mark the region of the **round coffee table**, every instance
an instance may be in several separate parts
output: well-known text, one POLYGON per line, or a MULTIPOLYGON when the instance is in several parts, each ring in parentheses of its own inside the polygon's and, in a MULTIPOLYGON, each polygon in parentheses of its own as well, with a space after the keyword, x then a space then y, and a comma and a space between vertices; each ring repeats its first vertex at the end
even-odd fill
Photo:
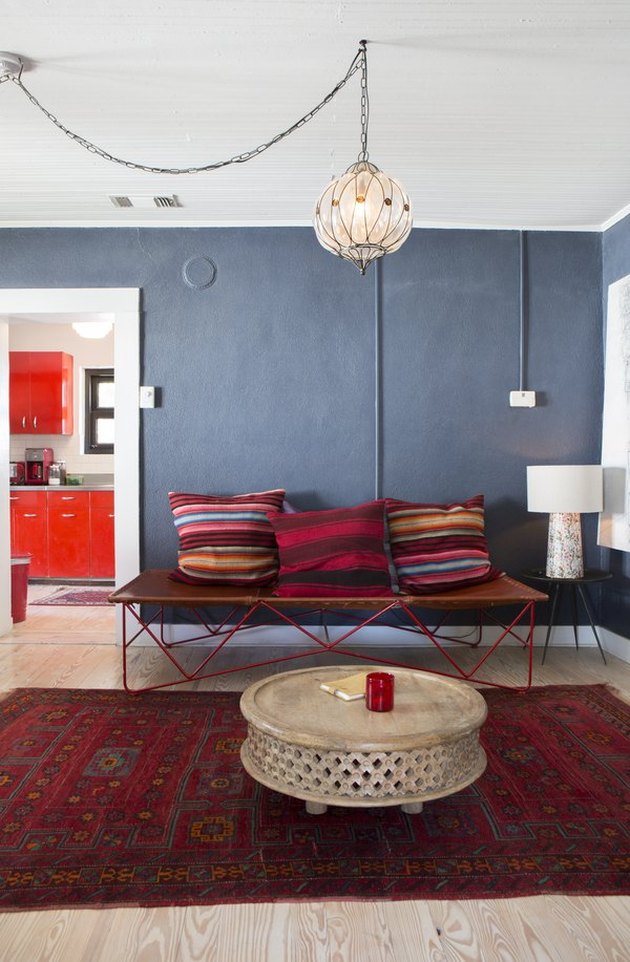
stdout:
MULTIPOLYGON (((320 689, 320 684, 358 673, 356 665, 290 671, 269 677, 251 685, 241 696, 240 708, 248 724, 248 735, 240 750, 243 767, 255 779, 272 790, 305 800, 308 813, 323 814, 328 804, 357 807, 399 805, 410 815, 421 811, 423 802, 455 793, 476 780, 486 768, 486 757, 479 741, 479 730, 487 715, 487 704, 479 692, 463 682, 405 669, 391 669, 395 677, 395 702, 393 711, 385 713, 367 711, 364 699, 346 702, 320 689)), ((383 668, 365 666, 365 673, 383 668)))

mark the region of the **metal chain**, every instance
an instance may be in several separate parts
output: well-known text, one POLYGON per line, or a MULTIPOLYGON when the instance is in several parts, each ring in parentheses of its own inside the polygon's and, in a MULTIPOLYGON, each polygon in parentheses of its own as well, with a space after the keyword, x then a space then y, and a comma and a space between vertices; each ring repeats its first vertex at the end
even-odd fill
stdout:
POLYGON ((0 83, 10 79, 19 87, 33 105, 39 109, 54 125, 72 140, 91 152, 108 161, 119 164, 128 168, 152 173, 177 175, 198 173, 218 169, 229 165, 244 163, 261 154, 307 123, 325 106, 332 100, 358 70, 362 71, 361 115, 362 133, 361 138, 362 148, 360 159, 367 159, 367 123, 369 108, 367 96, 367 63, 365 45, 367 41, 361 41, 359 50, 345 75, 322 101, 292 125, 268 141, 251 150, 242 153, 225 160, 202 166, 179 168, 165 168, 146 165, 125 160, 115 156, 64 126, 51 112, 46 109, 24 85, 21 80, 21 74, 2 77, 0 83))
POLYGON ((358 157, 359 162, 368 162, 369 157, 368 148, 369 101, 368 87, 366 41, 362 40, 360 44, 361 70, 361 150, 358 157))

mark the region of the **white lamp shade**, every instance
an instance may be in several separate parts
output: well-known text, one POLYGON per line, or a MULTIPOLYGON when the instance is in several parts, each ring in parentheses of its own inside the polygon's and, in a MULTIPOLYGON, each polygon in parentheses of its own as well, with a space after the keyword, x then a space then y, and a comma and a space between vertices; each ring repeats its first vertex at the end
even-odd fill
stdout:
POLYGON ((599 512, 603 511, 603 474, 601 465, 540 465, 527 467, 528 510, 533 512, 556 513, 576 513, 599 512))

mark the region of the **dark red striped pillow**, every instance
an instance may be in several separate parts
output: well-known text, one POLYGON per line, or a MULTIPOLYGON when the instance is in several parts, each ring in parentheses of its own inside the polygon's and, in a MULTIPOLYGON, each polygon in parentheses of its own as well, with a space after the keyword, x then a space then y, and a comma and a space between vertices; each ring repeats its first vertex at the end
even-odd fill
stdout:
POLYGON ((410 594, 422 594, 484 582, 497 577, 502 573, 491 565, 484 529, 484 499, 481 494, 461 502, 445 504, 415 503, 388 499, 386 503, 390 545, 401 591, 410 594))
POLYGON ((384 501, 376 501, 353 507, 288 515, 275 512, 268 515, 274 530, 279 549, 280 569, 276 595, 283 597, 372 597, 392 594, 389 575, 388 562, 384 549, 384 501))

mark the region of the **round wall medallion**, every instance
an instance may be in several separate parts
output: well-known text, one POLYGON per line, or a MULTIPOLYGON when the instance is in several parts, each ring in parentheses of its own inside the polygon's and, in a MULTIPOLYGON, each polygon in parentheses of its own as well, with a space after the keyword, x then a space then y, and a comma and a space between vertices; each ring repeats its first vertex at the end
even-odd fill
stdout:
POLYGON ((202 255, 197 255, 188 259, 184 264, 182 270, 182 275, 185 282, 189 287, 198 290, 208 289, 216 280, 217 269, 215 264, 210 257, 202 255))

